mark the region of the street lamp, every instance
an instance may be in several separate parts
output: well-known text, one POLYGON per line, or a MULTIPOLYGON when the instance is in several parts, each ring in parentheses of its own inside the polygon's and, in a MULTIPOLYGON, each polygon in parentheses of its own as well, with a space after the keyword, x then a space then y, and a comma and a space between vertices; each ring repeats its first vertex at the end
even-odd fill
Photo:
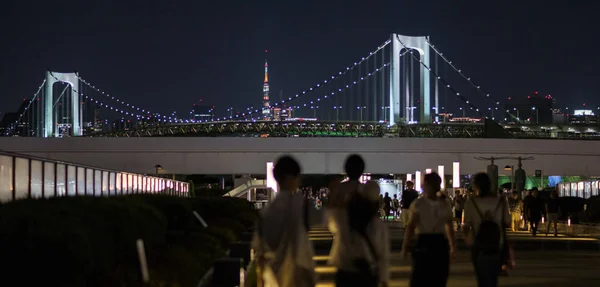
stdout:
POLYGON ((532 109, 532 113, 536 112, 535 113, 536 117, 536 124, 539 124, 539 112, 537 111, 535 106, 533 106, 532 109))
POLYGON ((230 115, 230 119, 234 118, 233 117, 233 108, 231 107, 229 108, 227 108, 227 113, 228 111, 230 115))
POLYGON ((313 109, 313 118, 317 119, 315 118, 317 118, 316 114, 316 110, 320 107, 318 106, 311 106, 311 109, 313 109))
POLYGON ((506 165, 504 169, 506 170, 504 171, 511 171, 511 190, 514 191, 515 189, 515 185, 514 166, 512 165, 506 165))
POLYGON ((336 110, 336 122, 340 121, 339 120, 339 113, 341 108, 342 110, 342 106, 333 106, 333 109, 336 110))
POLYGON ((390 106, 384 106, 386 107, 382 107, 382 109, 384 112, 384 118, 383 116, 384 122, 387 121, 387 110, 390 109, 390 106))
POLYGON ((363 120, 363 110, 366 109, 366 106, 357 106, 357 108, 360 112, 360 122, 364 121, 363 120))
POLYGON ((411 107, 406 107, 407 111, 407 119, 409 123, 413 123, 414 121, 414 109, 418 108, 414 106, 411 107))
POLYGON ((490 111, 492 120, 494 119, 494 108, 493 110, 490 106, 488 109, 490 111))

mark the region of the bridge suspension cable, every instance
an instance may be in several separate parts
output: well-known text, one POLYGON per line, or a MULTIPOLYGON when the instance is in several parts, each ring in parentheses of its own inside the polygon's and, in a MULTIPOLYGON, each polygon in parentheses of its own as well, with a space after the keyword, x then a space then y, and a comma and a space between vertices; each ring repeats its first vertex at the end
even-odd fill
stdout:
POLYGON ((435 77, 437 81, 439 81, 446 86, 446 88, 450 90, 456 97, 462 101, 467 105, 481 116, 487 118, 484 114, 467 99, 458 92, 448 83, 442 78, 433 70, 428 66, 420 59, 419 59, 414 55, 412 50, 403 43, 398 35, 396 35, 398 42, 402 45, 405 50, 410 50, 410 54, 414 60, 418 61, 421 65, 425 68, 435 77))
MULTIPOLYGON (((163 122, 168 122, 169 120, 173 120, 181 122, 184 121, 175 117, 171 117, 165 116, 159 113, 152 113, 149 109, 141 108, 126 102, 103 91, 84 79, 80 77, 78 77, 80 81, 97 92, 103 95, 112 100, 114 100, 121 105, 130 110, 132 110, 147 114, 151 116, 155 116, 156 119, 163 122)), ((117 112, 123 111, 123 109, 118 109, 109 105, 105 104, 103 105, 111 109, 115 108, 117 112)), ((99 102, 95 100, 90 97, 90 99, 95 101, 102 106, 103 103, 99 102)), ((135 115, 140 115, 136 112, 129 112, 130 114, 135 115)), ((120 113, 125 114, 125 111, 120 113)))
MULTIPOLYGON (((374 71, 370 73, 366 76, 365 77, 361 77, 358 81, 354 81, 353 83, 345 85, 344 87, 340 88, 339 87, 337 91, 332 92, 328 95, 324 95, 323 98, 326 99, 350 89, 354 86, 358 85, 359 83, 364 81, 370 77, 376 74, 380 71, 382 71, 385 67, 389 66, 389 63, 385 63, 385 64, 381 66, 374 71)), ((311 105, 321 101, 320 97, 315 100, 312 101, 308 104, 303 104, 303 107, 307 107, 311 105)), ((279 104, 283 104, 287 103, 296 99, 295 97, 290 100, 284 100, 279 103, 279 104)), ((252 113, 245 114, 245 113, 241 115, 244 116, 251 115, 252 113)), ((235 115, 235 117, 235 118, 239 118, 240 115, 235 115)), ((258 110, 255 110, 254 113, 258 113, 258 110)), ((230 119, 234 118, 234 117, 230 116, 230 119)))
MULTIPOLYGON (((119 114, 130 116, 134 116, 138 118, 138 120, 143 118, 150 119, 154 118, 160 122, 167 122, 166 117, 163 116, 157 113, 152 113, 148 110, 143 110, 143 112, 148 114, 139 114, 135 112, 127 111, 109 105, 91 97, 75 89, 72 90, 77 93, 78 93, 85 98, 96 103, 100 105, 100 107, 104 107, 116 112, 121 113, 119 114)), ((94 86, 85 81, 80 77, 77 78, 86 84, 86 86, 90 87, 100 93, 107 95, 94 86)), ((62 82, 55 76, 50 72, 50 75, 59 82, 62 82)), ((126 104, 122 101, 119 101, 123 104, 126 104)))
MULTIPOLYGON (((495 108, 497 111, 500 107, 504 110, 501 106, 499 101, 495 100, 491 95, 483 90, 480 85, 475 84, 473 80, 469 77, 464 74, 461 69, 459 69, 445 56, 441 53, 439 49, 438 49, 427 39, 428 44, 436 54, 442 58, 448 65, 464 79, 472 86, 481 94, 485 96, 485 98, 491 102, 496 106, 495 108)), ((513 119, 520 120, 508 110, 505 112, 510 115, 513 119)))
POLYGON ((13 122, 9 128, 5 133, 6 136, 13 134, 21 121, 25 113, 26 114, 30 114, 30 108, 34 102, 39 96, 39 95, 42 90, 42 89, 46 83, 46 79, 44 79, 41 84, 33 95, 31 99, 27 105, 24 109, 22 113, 20 113, 18 118, 17 118, 15 122, 13 122))
MULTIPOLYGON (((326 85, 345 76, 355 68, 360 65, 369 60, 370 58, 375 56, 378 52, 382 51, 385 47, 391 43, 391 40, 386 40, 383 44, 379 45, 376 49, 370 52, 366 57, 362 57, 361 59, 346 67, 346 68, 319 82, 308 89, 280 101, 274 103, 270 107, 278 107, 285 104, 290 102, 297 98, 303 98, 304 96, 316 91, 326 85)), ((241 117, 256 114, 262 111, 259 109, 255 109, 253 104, 252 106, 245 109, 250 112, 244 112, 240 115, 243 116, 241 117)), ((239 118, 240 114, 232 116, 220 117, 216 120, 232 119, 239 118)), ((379 69, 387 66, 387 62, 386 65, 382 65, 370 74, 375 73, 379 71, 379 69)), ((323 98, 327 98, 336 93, 334 91, 329 95, 324 95, 323 98)), ((351 85, 345 85, 347 89, 351 85)), ((321 101, 318 98, 317 101, 321 101)), ((244 109, 240 110, 244 111, 244 109)))

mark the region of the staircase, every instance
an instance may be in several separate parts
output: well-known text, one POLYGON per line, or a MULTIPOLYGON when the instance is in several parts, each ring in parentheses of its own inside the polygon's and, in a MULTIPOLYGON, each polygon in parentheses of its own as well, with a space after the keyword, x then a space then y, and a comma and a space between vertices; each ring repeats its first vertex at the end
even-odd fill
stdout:
POLYGON ((266 184, 266 180, 257 180, 251 179, 223 195, 225 197, 243 197, 249 191, 252 189, 257 188, 267 188, 266 184))

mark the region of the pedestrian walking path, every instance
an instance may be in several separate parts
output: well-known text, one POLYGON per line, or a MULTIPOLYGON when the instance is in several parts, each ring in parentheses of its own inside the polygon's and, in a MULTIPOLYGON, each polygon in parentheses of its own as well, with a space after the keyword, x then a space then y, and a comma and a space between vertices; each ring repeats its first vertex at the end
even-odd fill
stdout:
MULTIPOLYGON (((559 237, 540 235, 533 237, 529 232, 510 232, 509 237, 516 246, 517 267, 506 277, 501 277, 500 286, 560 287, 567 286, 594 286, 600 281, 600 253, 597 249, 600 245, 597 239, 591 238, 575 238, 564 236, 559 237), (561 248, 546 250, 539 248, 532 248, 532 246, 552 246, 552 243, 560 243, 561 248), (582 244, 596 246, 595 250, 580 249, 582 244), (570 242, 571 249, 567 248, 566 242, 570 242)), ((316 255, 314 259, 319 280, 318 287, 335 287, 333 280, 336 271, 335 267, 327 265, 329 249, 333 238, 326 226, 319 226, 311 230, 309 235, 315 247, 316 255)), ((392 243, 392 251, 390 272, 392 280, 389 286, 408 286, 411 271, 410 260, 401 258, 399 253, 403 236, 403 229, 398 222, 387 223, 390 229, 390 239, 392 243)), ((452 264, 448 286, 453 287, 463 287, 476 286, 474 271, 469 259, 470 255, 466 246, 459 245, 459 252, 456 261, 452 264)), ((462 242, 462 233, 457 233, 458 243, 462 242)))

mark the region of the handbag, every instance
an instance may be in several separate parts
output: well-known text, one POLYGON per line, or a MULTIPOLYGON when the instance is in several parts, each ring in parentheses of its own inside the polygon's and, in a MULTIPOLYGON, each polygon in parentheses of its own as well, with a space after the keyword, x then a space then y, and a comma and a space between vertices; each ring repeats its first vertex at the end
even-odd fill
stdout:
MULTIPOLYGON (((256 275, 261 277, 264 287, 294 286, 305 287, 316 286, 316 279, 312 270, 298 266, 295 261, 298 252, 297 239, 291 236, 300 236, 294 232, 288 232, 283 237, 281 241, 286 243, 279 245, 275 254, 280 255, 279 259, 273 258, 267 258, 266 262, 263 267, 262 274, 256 275), (278 272, 281 270, 294 270, 291 272, 278 272)), ((309 203, 306 197, 303 202, 303 226, 307 232, 309 229, 309 215, 308 213, 309 203)), ((262 235, 262 226, 260 218, 257 230, 262 235)))
POLYGON ((507 226, 504 226, 506 209, 507 207, 505 203, 503 204, 502 217, 502 223, 503 242, 501 260, 502 260, 502 264, 505 265, 510 268, 514 267, 515 265, 514 251, 511 246, 508 240, 508 237, 506 231, 507 226))

